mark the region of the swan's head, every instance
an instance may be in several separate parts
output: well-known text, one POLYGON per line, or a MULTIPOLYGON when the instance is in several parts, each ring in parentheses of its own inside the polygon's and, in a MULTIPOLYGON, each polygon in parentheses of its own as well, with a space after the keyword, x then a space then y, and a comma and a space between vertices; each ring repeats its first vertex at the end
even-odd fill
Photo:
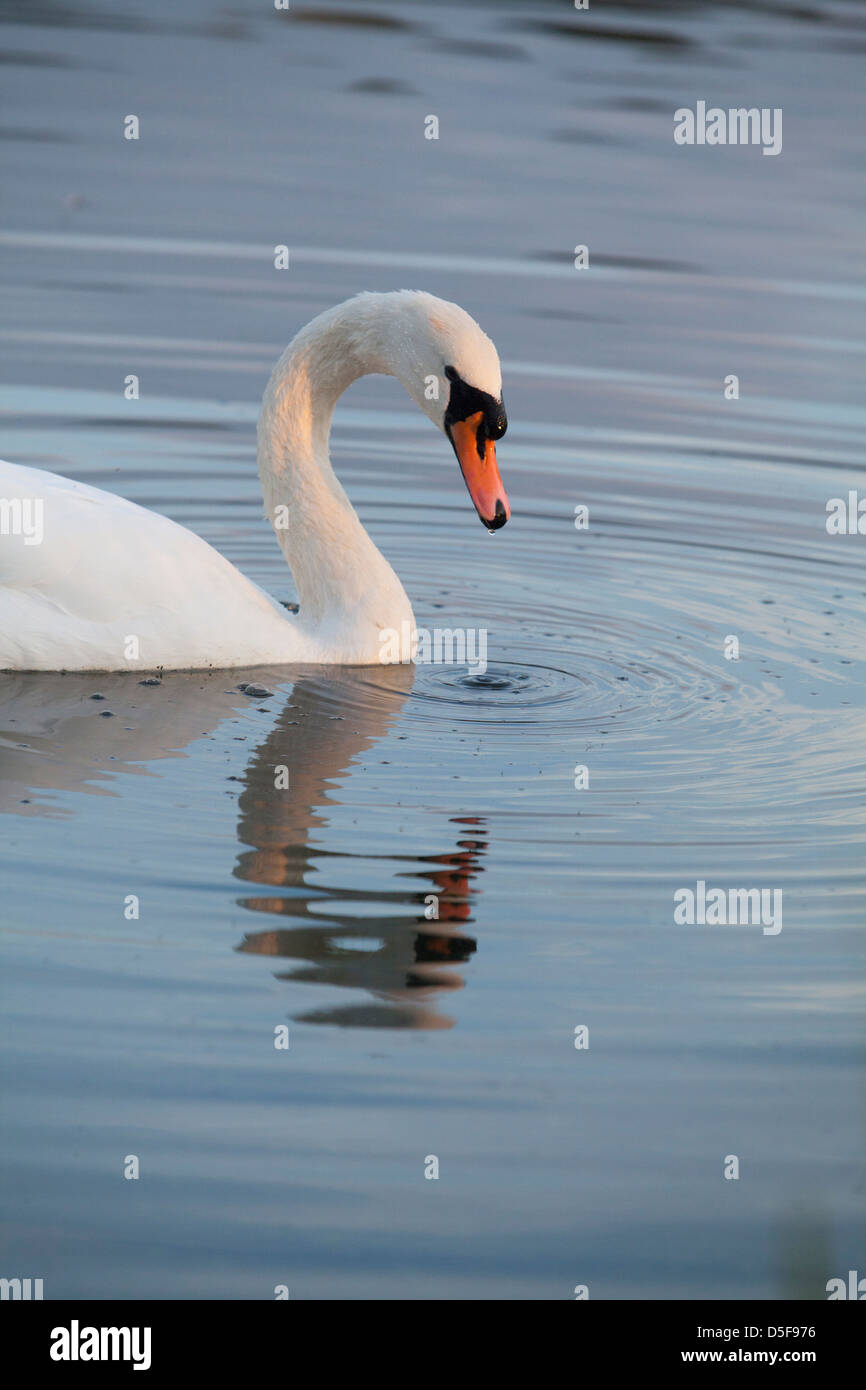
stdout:
POLYGON ((392 357, 395 372, 418 405, 449 438, 479 518, 488 530, 500 529, 510 517, 510 507, 497 464, 495 443, 506 431, 507 419, 502 397, 501 368, 495 346, 475 321, 460 306, 420 291, 401 291, 388 298, 393 300, 396 355, 392 357))

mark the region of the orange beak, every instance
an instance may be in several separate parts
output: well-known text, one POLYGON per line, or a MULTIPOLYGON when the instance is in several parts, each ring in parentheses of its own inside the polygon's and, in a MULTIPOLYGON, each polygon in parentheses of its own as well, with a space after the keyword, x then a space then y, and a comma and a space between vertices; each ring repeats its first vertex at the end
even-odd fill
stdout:
POLYGON ((456 421, 447 428, 465 481, 478 515, 485 527, 492 531, 501 528, 510 518, 510 506, 498 469, 494 440, 478 436, 484 414, 480 411, 461 421, 456 421))

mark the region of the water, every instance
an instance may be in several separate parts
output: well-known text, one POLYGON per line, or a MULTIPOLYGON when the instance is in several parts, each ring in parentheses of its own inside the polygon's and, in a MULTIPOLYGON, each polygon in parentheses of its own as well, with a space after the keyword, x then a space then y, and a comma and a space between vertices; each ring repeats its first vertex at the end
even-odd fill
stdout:
POLYGON ((138 16, 88 5, 30 8, 10 1, 4 67, 0 440, 4 456, 116 490, 190 525, 280 598, 292 599, 291 579, 261 515, 253 452, 256 405, 275 354, 309 316, 362 288, 420 287, 463 303, 498 342, 511 424, 498 456, 515 515, 495 537, 479 527, 447 447, 389 379, 353 386, 336 414, 332 456, 365 524, 404 580, 420 625, 488 629, 489 667, 171 675, 156 687, 129 676, 0 675, 6 989, 3 1274, 44 1278, 46 1297, 269 1298, 280 1283, 296 1298, 570 1298, 582 1282, 594 1298, 823 1298, 826 1280, 863 1266, 863 666, 866 596, 862 537, 827 535, 826 501, 866 487, 859 74, 865 30, 859 5, 606 7, 581 18, 561 6, 348 6, 271 15, 265 6, 154 3, 138 16), (698 101, 784 108, 784 153, 673 146, 672 110, 698 101), (674 892, 707 885, 782 890, 783 930, 675 925, 674 892), (273 246, 291 246, 291 271, 272 270, 273 246), (140 142, 121 139, 128 112, 140 114, 140 142), (126 374, 140 375, 141 400, 123 399, 126 374), (575 244, 590 245, 590 269, 573 269, 575 244), (440 115, 440 141, 423 140, 427 114, 440 115), (251 700, 236 687, 252 679, 271 694, 251 700), (139 1181, 122 1178, 127 1154, 140 1159, 139 1181), (740 1180, 723 1179, 726 1155, 739 1157, 740 1180))

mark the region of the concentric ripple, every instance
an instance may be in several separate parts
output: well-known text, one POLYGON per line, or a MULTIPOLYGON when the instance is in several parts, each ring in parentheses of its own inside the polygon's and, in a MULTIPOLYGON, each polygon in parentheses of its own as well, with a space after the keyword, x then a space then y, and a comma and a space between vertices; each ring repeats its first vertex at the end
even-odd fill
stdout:
POLYGON ((419 664, 413 689, 413 697, 420 700, 460 707, 473 718, 494 719, 507 718, 518 710, 544 710, 553 705, 574 700, 586 681, 584 677, 551 667, 529 665, 492 663, 483 671, 460 666, 419 664))

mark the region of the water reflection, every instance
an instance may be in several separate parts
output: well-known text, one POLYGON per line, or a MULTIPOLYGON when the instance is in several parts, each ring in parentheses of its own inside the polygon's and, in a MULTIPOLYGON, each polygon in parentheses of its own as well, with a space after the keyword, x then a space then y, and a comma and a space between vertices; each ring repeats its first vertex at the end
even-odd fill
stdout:
MULTIPOLYGON (((246 933, 237 950, 293 962, 276 978, 371 993, 374 1002, 345 1002, 295 1015, 302 1022, 368 1027, 449 1028, 454 1021, 437 1011, 438 995, 464 985, 458 966, 470 960, 478 944, 468 931, 488 834, 481 817, 453 817, 443 842, 420 854, 392 853, 385 842, 375 855, 327 847, 329 819, 340 802, 340 787, 360 757, 386 736, 404 705, 416 675, 412 668, 387 668, 376 672, 302 673, 288 688, 284 672, 255 674, 283 703, 271 730, 231 780, 240 783, 237 835, 242 847, 232 873, 269 891, 238 899, 240 907, 269 918, 267 929, 246 933), (329 869, 337 870, 341 884, 329 883, 329 869)), ((182 757, 195 739, 212 737, 247 705, 236 684, 247 672, 169 675, 157 688, 128 675, 1 675, 0 689, 0 810, 26 815, 70 815, 73 810, 63 792, 122 795, 118 774, 155 775, 158 760, 182 757)))
POLYGON ((277 978, 353 990, 367 989, 376 1003, 335 1005, 296 1016, 305 1022, 374 1027, 446 1028, 452 1024, 433 1007, 438 994, 462 987, 462 977, 453 967, 470 959, 477 944, 463 929, 472 919, 472 901, 485 847, 486 830, 479 818, 453 818, 454 842, 423 856, 384 854, 375 857, 382 873, 374 888, 327 886, 328 867, 339 859, 341 869, 356 856, 310 845, 310 832, 326 824, 326 809, 338 800, 335 784, 358 756, 385 734, 411 685, 413 672, 402 669, 377 675, 376 683, 362 676, 299 680, 271 733, 254 754, 245 776, 246 788, 239 799, 238 839, 250 848, 240 855, 234 872, 240 879, 285 891, 239 899, 245 909, 280 919, 280 925, 245 935, 239 951, 290 959, 295 965, 277 978), (278 788, 278 768, 288 769, 289 790, 278 788), (390 702, 370 697, 390 691, 390 702), (318 910, 327 899, 327 916, 318 910))
MULTIPOLYGON (((471 919, 471 896, 478 891, 473 881, 483 868, 479 861, 485 849, 484 828, 477 822, 470 837, 459 838, 453 851, 423 857, 424 870, 413 869, 411 877, 428 879, 429 890, 370 892, 334 889, 328 896, 353 905, 364 902, 375 908, 384 897, 403 903, 408 911, 397 916, 357 916, 352 912, 330 911, 324 925, 311 918, 311 899, 303 894, 289 898, 261 897, 240 900, 247 909, 302 920, 302 925, 273 928, 245 935, 240 951, 290 959, 299 963, 276 978, 357 990, 366 989, 376 997, 375 1004, 343 1004, 295 1015, 302 1022, 374 1027, 447 1028, 454 1022, 433 1009, 437 994, 463 987, 463 978, 452 967, 468 961, 476 949, 476 940, 462 929, 471 919), (436 907, 438 919, 427 916, 436 907)), ((289 884, 327 857, 320 852, 305 852, 290 842, 281 850, 289 884)), ((240 857, 238 875, 253 878, 262 861, 258 853, 240 857)))

